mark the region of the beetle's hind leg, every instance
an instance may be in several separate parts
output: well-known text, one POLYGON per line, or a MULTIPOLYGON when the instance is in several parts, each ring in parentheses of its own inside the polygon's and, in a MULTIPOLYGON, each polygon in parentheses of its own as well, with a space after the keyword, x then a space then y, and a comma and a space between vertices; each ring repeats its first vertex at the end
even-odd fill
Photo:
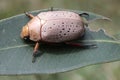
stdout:
POLYGON ((92 43, 84 43, 72 42, 65 42, 65 44, 78 47, 85 48, 97 48, 97 45, 92 43))
POLYGON ((32 19, 33 18, 35 17, 33 15, 28 13, 29 12, 24 12, 26 16, 27 16, 32 19))
POLYGON ((53 7, 52 8, 51 6, 50 11, 53 11, 53 7))

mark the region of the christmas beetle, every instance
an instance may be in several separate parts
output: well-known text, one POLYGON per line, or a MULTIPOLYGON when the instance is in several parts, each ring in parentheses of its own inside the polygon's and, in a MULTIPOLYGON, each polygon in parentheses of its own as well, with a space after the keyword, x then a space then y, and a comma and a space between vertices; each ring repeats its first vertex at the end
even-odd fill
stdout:
MULTIPOLYGON (((73 12, 67 11, 54 11, 51 9, 50 11, 46 12, 42 12, 37 15, 38 16, 33 16, 32 14, 26 13, 26 15, 30 18, 32 19, 24 26, 23 27, 21 33, 21 38, 25 39, 29 38, 31 40, 36 42, 36 44, 34 48, 33 54, 33 58, 36 58, 35 57, 36 55, 39 47, 39 43, 45 42, 46 43, 64 43, 70 45, 80 46, 85 44, 71 43, 73 42, 69 42, 76 39, 77 39, 83 36, 85 32, 85 24, 82 19, 81 16, 85 15, 90 16, 86 13, 78 14, 73 12)), ((85 45, 85 46, 89 46, 87 45, 85 45)), ((33 59, 33 60, 34 63, 34 59, 33 59)))

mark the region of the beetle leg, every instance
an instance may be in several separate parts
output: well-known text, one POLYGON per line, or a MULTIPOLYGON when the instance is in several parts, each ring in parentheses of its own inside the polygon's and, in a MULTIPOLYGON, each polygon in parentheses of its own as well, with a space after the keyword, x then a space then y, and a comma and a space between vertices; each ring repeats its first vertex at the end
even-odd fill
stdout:
POLYGON ((79 14, 80 16, 86 18, 88 21, 89 19, 89 14, 87 13, 83 13, 79 14))
POLYGON ((87 48, 92 48, 90 47, 94 48, 98 47, 94 44, 89 44, 83 43, 71 42, 65 42, 65 44, 78 47, 87 48))
POLYGON ((53 7, 51 7, 50 10, 53 11, 53 7))
POLYGON ((26 16, 27 16, 32 19, 33 18, 35 17, 33 15, 28 13, 29 12, 24 12, 26 16))
POLYGON ((32 62, 34 63, 37 56, 38 54, 39 44, 38 41, 35 45, 33 53, 33 57, 32 62))
POLYGON ((82 13, 78 15, 82 17, 84 18, 86 19, 83 19, 84 24, 87 28, 88 27, 89 19, 89 14, 87 13, 82 13))

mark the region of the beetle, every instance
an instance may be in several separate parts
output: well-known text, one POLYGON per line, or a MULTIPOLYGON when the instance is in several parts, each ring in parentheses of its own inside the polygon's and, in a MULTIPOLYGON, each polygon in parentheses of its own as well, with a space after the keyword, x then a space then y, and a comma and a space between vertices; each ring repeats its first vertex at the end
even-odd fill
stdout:
MULTIPOLYGON (((45 42, 46 43, 63 43, 71 45, 80 46, 85 44, 83 44, 73 43, 69 41, 71 41, 77 39, 81 37, 85 34, 85 24, 82 19, 82 15, 85 15, 90 16, 86 13, 78 14, 74 12, 68 11, 54 11, 51 9, 50 11, 46 12, 42 12, 37 15, 38 16, 33 16, 32 14, 26 13, 25 14, 30 18, 32 19, 24 26, 23 27, 21 33, 21 38, 25 39, 29 38, 31 40, 36 42, 33 53, 33 57, 34 59, 36 55, 39 47, 39 43, 45 42)), ((35 60, 31 61, 34 62, 34 61, 35 60)), ((87 46, 89 45, 84 45, 87 46)))

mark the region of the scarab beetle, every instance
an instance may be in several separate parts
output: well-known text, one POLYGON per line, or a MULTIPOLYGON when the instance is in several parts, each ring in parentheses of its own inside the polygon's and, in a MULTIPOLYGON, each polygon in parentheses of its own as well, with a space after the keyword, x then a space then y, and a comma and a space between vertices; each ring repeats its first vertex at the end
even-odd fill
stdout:
POLYGON ((51 11, 53 10, 46 12, 42 12, 37 15, 38 16, 33 16, 32 14, 26 13, 27 16, 31 18, 31 20, 22 28, 21 37, 22 38, 24 39, 29 38, 31 40, 36 42, 36 44, 34 48, 33 55, 34 58, 37 52, 39 47, 39 43, 41 42, 52 43, 64 43, 72 45, 76 45, 79 46, 79 44, 75 43, 73 43, 69 42, 69 41, 77 39, 83 36, 85 31, 84 23, 81 17, 83 14, 88 15, 87 13, 78 14, 73 12, 67 11, 51 11))

